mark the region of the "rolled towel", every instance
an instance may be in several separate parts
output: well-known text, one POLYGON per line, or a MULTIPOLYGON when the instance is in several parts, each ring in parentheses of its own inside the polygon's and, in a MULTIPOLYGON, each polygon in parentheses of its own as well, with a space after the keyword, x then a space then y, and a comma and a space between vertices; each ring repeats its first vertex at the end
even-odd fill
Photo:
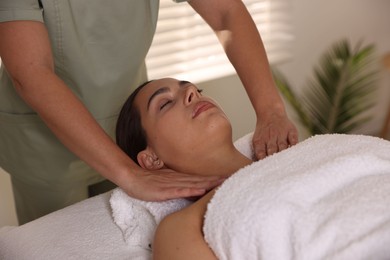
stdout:
POLYGON ((140 246, 147 249, 151 247, 155 231, 161 220, 166 216, 191 204, 190 200, 184 199, 177 199, 160 202, 148 202, 136 199, 129 196, 120 188, 116 188, 112 193, 110 200, 114 221, 121 230, 126 243, 131 246, 140 246))

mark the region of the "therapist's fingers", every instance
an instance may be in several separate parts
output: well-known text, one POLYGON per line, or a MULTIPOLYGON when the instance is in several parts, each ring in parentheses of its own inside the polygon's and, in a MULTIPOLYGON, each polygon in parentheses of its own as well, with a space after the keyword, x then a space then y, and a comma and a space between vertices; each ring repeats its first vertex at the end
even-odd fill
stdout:
POLYGON ((298 133, 296 129, 295 128, 291 130, 288 134, 288 141, 290 146, 294 145, 298 143, 298 133))
POLYGON ((280 117, 276 116, 267 121, 263 120, 259 120, 256 125, 256 127, 253 138, 253 144, 255 156, 258 159, 262 159, 268 156, 284 150, 298 142, 298 133, 296 128, 292 122, 285 116, 280 117))
POLYGON ((288 145, 286 140, 284 139, 280 141, 278 139, 278 150, 279 152, 284 150, 288 148, 289 145, 288 145))
POLYGON ((276 138, 272 138, 267 145, 267 156, 269 156, 275 153, 280 152, 294 145, 298 142, 298 135, 296 130, 295 129, 291 129, 287 134, 283 132, 277 134, 276 138))
POLYGON ((169 176, 163 180, 159 180, 156 182, 157 195, 155 199, 157 200, 165 200, 170 199, 191 197, 202 196, 208 191, 214 188, 222 183, 226 178, 214 177, 202 177, 186 176, 180 175, 180 177, 174 173, 174 176, 169 176))
POLYGON ((262 159, 266 157, 267 155, 267 151, 266 153, 267 147, 267 146, 265 138, 261 135, 256 135, 256 131, 255 131, 253 139, 253 148, 255 156, 258 159, 262 159))
POLYGON ((269 156, 273 154, 278 152, 278 147, 276 138, 271 138, 267 143, 267 148, 266 153, 267 151, 267 156, 269 156))
POLYGON ((277 152, 278 152, 278 146, 277 141, 278 135, 274 128, 270 125, 267 127, 261 127, 256 129, 253 138, 253 144, 255 156, 258 159, 262 159, 277 152))
POLYGON ((147 201, 161 201, 170 199, 199 196, 203 195, 208 191, 221 184, 227 177, 213 176, 197 176, 179 173, 165 169, 151 172, 147 171, 135 175, 131 184, 127 192, 130 196, 147 201))

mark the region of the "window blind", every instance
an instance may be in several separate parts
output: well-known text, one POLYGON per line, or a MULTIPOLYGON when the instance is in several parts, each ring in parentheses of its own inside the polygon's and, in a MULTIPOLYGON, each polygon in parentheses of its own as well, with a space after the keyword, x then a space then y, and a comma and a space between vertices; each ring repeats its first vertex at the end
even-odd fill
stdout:
MULTIPOLYGON (((175 3, 171 0, 160 0, 160 9, 156 32, 150 51, 148 53, 146 60, 149 78, 171 77, 188 80, 197 83, 222 77, 235 73, 235 70, 228 60, 216 36, 212 30, 194 10, 190 7, 188 3, 175 3)), ((243 0, 255 23, 261 35, 267 54, 270 64, 276 64, 291 58, 292 27, 290 22, 291 0, 243 0)))

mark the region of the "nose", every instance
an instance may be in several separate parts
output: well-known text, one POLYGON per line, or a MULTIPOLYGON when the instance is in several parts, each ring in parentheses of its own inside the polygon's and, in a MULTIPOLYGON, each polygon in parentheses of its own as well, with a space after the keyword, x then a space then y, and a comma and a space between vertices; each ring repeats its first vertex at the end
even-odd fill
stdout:
POLYGON ((198 99, 198 92, 196 88, 191 86, 192 87, 188 87, 185 93, 185 97, 184 101, 185 105, 188 105, 192 103, 197 99, 198 99))

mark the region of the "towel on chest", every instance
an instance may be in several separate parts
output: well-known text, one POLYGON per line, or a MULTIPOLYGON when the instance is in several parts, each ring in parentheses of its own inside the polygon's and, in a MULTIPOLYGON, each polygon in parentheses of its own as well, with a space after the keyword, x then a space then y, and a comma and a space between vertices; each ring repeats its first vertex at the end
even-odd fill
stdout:
POLYGON ((205 217, 204 228, 205 239, 219 259, 330 259, 390 259, 390 142, 377 138, 358 135, 320 135, 311 138, 291 148, 241 169, 220 187, 209 204, 205 217))

